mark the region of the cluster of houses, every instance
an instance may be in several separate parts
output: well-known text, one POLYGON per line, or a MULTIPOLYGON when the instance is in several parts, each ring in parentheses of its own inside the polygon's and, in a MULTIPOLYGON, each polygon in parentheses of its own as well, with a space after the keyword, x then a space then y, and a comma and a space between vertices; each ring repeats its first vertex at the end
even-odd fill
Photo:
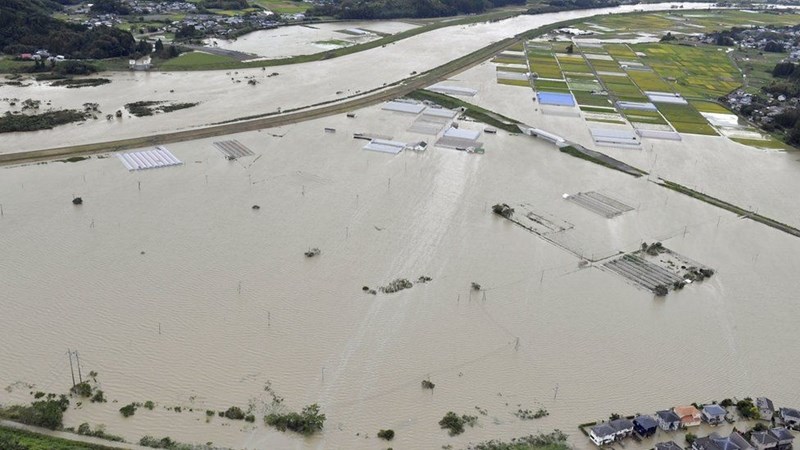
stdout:
POLYGON ((33 53, 23 53, 19 55, 19 59, 23 60, 36 61, 45 61, 55 63, 60 62, 65 60, 65 57, 62 55, 51 55, 48 50, 40 49, 33 53))
MULTIPOLYGON (((715 404, 709 404, 699 408, 693 405, 677 406, 671 409, 659 411, 653 416, 647 415, 640 415, 633 418, 618 418, 595 425, 589 430, 588 435, 591 441, 599 446, 609 445, 634 435, 637 439, 651 437, 660 429, 664 431, 675 431, 697 426, 703 423, 718 425, 724 422, 732 423, 734 419, 723 406, 715 404)), ((775 409, 772 401, 764 397, 756 398, 755 405, 762 420, 780 423, 784 426, 762 431, 753 431, 749 433, 749 441, 735 431, 725 438, 716 433, 703 438, 696 439, 692 446, 692 450, 790 450, 794 437, 789 429, 800 430, 800 411, 790 408, 775 409)), ((671 441, 655 445, 657 450, 684 450, 680 446, 671 441)))

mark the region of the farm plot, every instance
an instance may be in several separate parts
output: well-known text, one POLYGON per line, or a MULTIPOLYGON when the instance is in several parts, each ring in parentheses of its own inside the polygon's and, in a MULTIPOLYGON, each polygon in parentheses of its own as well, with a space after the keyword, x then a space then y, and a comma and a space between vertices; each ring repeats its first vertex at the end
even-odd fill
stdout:
POLYGON ((699 112, 689 105, 673 104, 659 104, 658 108, 664 117, 673 127, 676 131, 685 133, 707 135, 717 135, 717 132, 711 127, 703 116, 699 112))
POLYGON ((555 57, 550 54, 545 54, 537 53, 531 54, 529 51, 528 59, 531 71, 535 73, 541 78, 562 79, 563 76, 557 61, 555 57))

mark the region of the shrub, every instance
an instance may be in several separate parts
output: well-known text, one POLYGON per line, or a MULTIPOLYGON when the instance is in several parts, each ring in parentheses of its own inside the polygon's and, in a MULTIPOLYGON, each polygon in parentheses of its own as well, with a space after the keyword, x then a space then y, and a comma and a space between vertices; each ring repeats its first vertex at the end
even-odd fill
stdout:
POLYGON ((691 445, 697 438, 697 436, 692 433, 686 433, 685 435, 685 439, 687 443, 691 445))
POLYGON ((98 389, 91 398, 91 402, 94 403, 103 403, 107 401, 104 396, 104 392, 103 391, 98 389))
POLYGON ((291 412, 286 414, 272 413, 265 417, 265 422, 281 431, 290 430, 305 435, 310 435, 315 433, 323 428, 326 417, 324 414, 320 414, 318 404, 313 404, 304 407, 301 413, 291 412))
POLYGON ((206 416, 209 417, 213 417, 215 413, 213 410, 206 410, 206 416))
POLYGON ((247 422, 253 423, 255 420, 255 416, 251 414, 245 416, 244 420, 247 422))
POLYGON ((442 420, 439 421, 440 428, 449 430, 450 436, 455 436, 465 432, 465 425, 474 426, 477 422, 477 416, 464 415, 460 416, 451 411, 446 413, 442 420))
POLYGON ((423 380, 421 383, 423 389, 429 389, 433 390, 435 388, 435 384, 433 383, 429 380, 423 380))
POLYGON ((231 406, 226 412, 225 410, 224 416, 229 419, 236 420, 242 420, 245 418, 245 414, 242 409, 236 406, 231 406))
POLYGON ((148 435, 141 438, 139 442, 139 445, 152 448, 157 448, 170 449, 175 448, 179 445, 169 437, 165 437, 161 439, 158 439, 148 435))
POLYGON ((392 440, 395 434, 393 430, 389 429, 387 430, 380 430, 377 434, 378 437, 385 440, 390 441, 392 440))
POLYGON ((144 407, 149 410, 153 410, 155 405, 153 401, 152 401, 149 400, 144 403, 144 407))
POLYGON ((734 405, 734 403, 730 398, 726 398, 721 401, 720 404, 721 407, 726 408, 734 405))
POLYGON ((135 404, 136 403, 132 403, 122 407, 119 411, 124 417, 128 417, 134 415, 137 408, 135 404))
POLYGON ((63 395, 57 400, 54 399, 55 395, 53 393, 48 400, 42 400, 33 402, 30 406, 17 407, 12 410, 11 418, 26 424, 52 429, 56 429, 62 427, 63 413, 69 407, 69 401, 67 397, 63 395))
POLYGON ((760 419, 760 414, 758 410, 753 403, 752 398, 748 397, 736 403, 737 410, 741 416, 746 419, 760 419))

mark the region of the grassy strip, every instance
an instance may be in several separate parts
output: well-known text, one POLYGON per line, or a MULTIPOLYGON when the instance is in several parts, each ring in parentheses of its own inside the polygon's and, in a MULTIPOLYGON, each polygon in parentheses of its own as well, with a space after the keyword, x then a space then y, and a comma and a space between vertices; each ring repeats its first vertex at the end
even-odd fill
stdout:
POLYGON ((800 238, 800 229, 791 226, 777 221, 745 209, 724 201, 699 192, 679 184, 661 179, 659 184, 667 188, 702 201, 734 213, 743 217, 747 218, 795 236, 800 238))
POLYGON ((620 171, 627 174, 635 177, 639 177, 646 174, 645 172, 621 162, 601 153, 571 145, 566 146, 558 148, 562 152, 578 158, 583 159, 608 168, 620 171))
POLYGON ((519 133, 518 122, 514 120, 453 97, 425 90, 418 90, 409 94, 408 97, 422 101, 430 101, 450 109, 465 108, 465 115, 476 120, 511 133, 519 133))
POLYGON ((52 437, 23 430, 14 429, 0 426, 0 447, 16 442, 25 446, 30 450, 119 450, 118 448, 72 441, 60 438, 52 437))

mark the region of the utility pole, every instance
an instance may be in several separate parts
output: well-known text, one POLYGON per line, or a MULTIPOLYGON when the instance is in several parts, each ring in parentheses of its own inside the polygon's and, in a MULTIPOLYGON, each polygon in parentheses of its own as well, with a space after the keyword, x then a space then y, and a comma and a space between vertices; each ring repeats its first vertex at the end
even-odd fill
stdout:
POLYGON ((558 382, 554 389, 554 401, 556 400, 559 388, 558 382))
POLYGON ((80 362, 78 352, 76 349, 75 354, 78 370, 80 383, 83 383, 82 378, 80 362))
POLYGON ((69 348, 68 349, 67 353, 69 358, 70 364, 71 373, 73 385, 74 388, 76 384, 75 382, 73 365, 72 360, 72 353, 69 348))

